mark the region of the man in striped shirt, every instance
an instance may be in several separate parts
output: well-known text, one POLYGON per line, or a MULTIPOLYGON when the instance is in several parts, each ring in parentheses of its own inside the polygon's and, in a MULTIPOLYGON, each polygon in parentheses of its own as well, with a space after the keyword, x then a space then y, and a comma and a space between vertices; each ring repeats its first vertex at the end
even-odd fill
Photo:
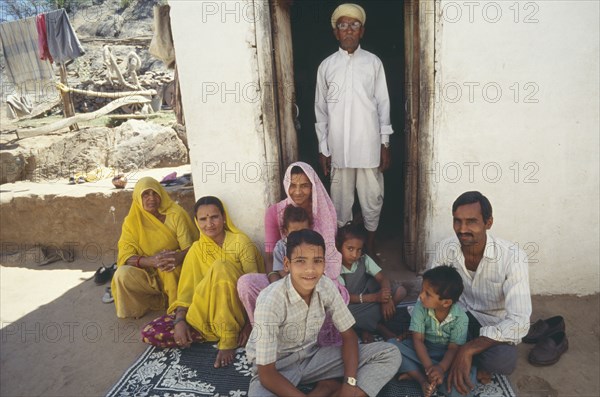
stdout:
POLYGON ((489 383, 492 373, 509 374, 515 369, 517 358, 517 345, 527 333, 532 309, 528 273, 528 264, 526 254, 514 243, 494 237, 487 232, 493 225, 492 208, 488 199, 478 191, 465 192, 457 198, 452 207, 453 227, 456 235, 443 241, 438 245, 434 259, 429 268, 444 265, 454 266, 463 278, 464 290, 458 303, 467 311, 469 318, 469 341, 459 348, 449 371, 448 388, 456 388, 460 393, 465 394, 474 387, 469 378, 470 367, 474 363, 478 368, 477 379, 482 383, 489 383))

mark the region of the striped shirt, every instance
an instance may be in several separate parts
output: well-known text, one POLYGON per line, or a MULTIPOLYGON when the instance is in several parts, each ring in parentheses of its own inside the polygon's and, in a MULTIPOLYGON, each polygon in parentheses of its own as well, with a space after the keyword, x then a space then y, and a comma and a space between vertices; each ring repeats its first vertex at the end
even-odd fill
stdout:
POLYGON ((482 326, 479 336, 484 336, 496 341, 517 344, 528 333, 532 308, 529 284, 527 256, 523 250, 515 243, 493 237, 488 233, 483 257, 473 275, 466 268, 465 261, 458 238, 454 236, 441 242, 437 248, 435 257, 428 268, 444 265, 454 266, 460 274, 464 284, 464 291, 459 300, 459 304, 476 318, 482 326))
POLYGON ((254 314, 255 320, 253 329, 246 347, 246 353, 249 361, 258 365, 267 365, 280 360, 294 353, 299 353, 298 357, 311 357, 318 348, 317 341, 318 335, 325 318, 326 313, 330 313, 334 324, 339 331, 343 332, 349 329, 354 325, 355 321, 344 302, 337 288, 329 278, 322 276, 315 288, 309 306, 302 298, 294 288, 289 275, 283 279, 276 282, 264 289, 258 297, 254 314))

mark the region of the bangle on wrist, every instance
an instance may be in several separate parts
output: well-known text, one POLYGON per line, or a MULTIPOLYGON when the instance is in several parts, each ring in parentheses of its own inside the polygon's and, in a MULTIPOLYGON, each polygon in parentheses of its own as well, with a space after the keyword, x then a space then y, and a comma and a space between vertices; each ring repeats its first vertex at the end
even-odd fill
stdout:
POLYGON ((280 276, 279 272, 277 271, 273 271, 269 273, 268 273, 267 277, 270 278, 271 276, 271 275, 275 274, 279 276, 280 276))
POLYGON ((360 293, 359 296, 359 300, 361 304, 364 303, 363 300, 363 293, 360 293))
POLYGON ((141 255, 136 259, 135 266, 135 267, 140 268, 141 268, 140 263, 142 257, 141 255))

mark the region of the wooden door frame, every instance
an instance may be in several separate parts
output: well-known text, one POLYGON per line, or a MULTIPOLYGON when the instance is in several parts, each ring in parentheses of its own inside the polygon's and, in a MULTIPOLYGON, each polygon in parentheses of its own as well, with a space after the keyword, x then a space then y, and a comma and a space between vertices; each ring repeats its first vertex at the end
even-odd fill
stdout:
MULTIPOLYGON (((433 93, 435 81, 435 39, 440 1, 404 0, 405 80, 405 128, 406 150, 404 154, 405 204, 403 219, 404 236, 403 259, 409 269, 419 272, 425 268, 427 231, 426 222, 431 202, 428 173, 424 172, 429 165, 431 156, 434 109, 433 93)), ((260 0, 253 0, 259 17, 256 23, 257 45, 260 77, 262 81, 270 81, 271 85, 262 87, 263 122, 265 126, 265 144, 272 161, 278 161, 280 172, 272 182, 272 198, 282 195, 280 182, 284 172, 283 166, 296 160, 298 156, 297 138, 294 123, 295 88, 293 72, 293 58, 290 14, 291 0, 269 0, 268 4, 260 0)))
POLYGON ((434 115, 434 102, 433 97, 435 82, 435 38, 440 0, 431 1, 407 0, 404 2, 405 42, 405 77, 406 123, 405 183, 404 238, 404 262, 411 270, 419 272, 426 267, 426 243, 428 235, 426 228, 426 219, 428 215, 431 201, 428 169, 431 157, 434 115))

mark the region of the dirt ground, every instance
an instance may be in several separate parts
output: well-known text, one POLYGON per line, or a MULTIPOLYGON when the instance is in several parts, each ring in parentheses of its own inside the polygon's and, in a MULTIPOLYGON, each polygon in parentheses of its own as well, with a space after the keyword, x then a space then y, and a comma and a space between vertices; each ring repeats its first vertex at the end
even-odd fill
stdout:
MULTIPOLYGON (((108 180, 91 185, 63 186, 59 183, 40 185, 28 183, 4 184, 1 189, 0 282, 0 396, 101 396, 106 394, 126 370, 147 347, 141 342, 140 331, 144 325, 161 313, 150 313, 137 321, 116 319, 113 305, 100 302, 106 286, 95 285, 92 278, 96 269, 116 255, 96 255, 88 249, 76 251, 76 260, 70 263, 59 261, 46 266, 38 266, 39 253, 29 245, 44 238, 54 242, 94 240, 95 245, 104 249, 114 246, 118 238, 121 222, 129 207, 131 190, 134 183, 122 192, 115 192, 108 180), (19 254, 7 255, 18 241, 29 250, 19 254), (89 211, 90 207, 101 211, 89 211)), ((565 317, 570 348, 557 364, 547 367, 533 367, 526 360, 532 345, 519 345, 520 356, 517 369, 510 378, 518 396, 529 397, 564 396, 599 396, 600 389, 600 295, 582 297, 572 296, 533 296, 533 321, 559 314, 565 317)), ((400 267, 397 247, 402 245, 400 241, 389 240, 380 245, 380 264, 392 279, 401 281, 410 289, 409 296, 415 298, 419 283, 414 273, 400 267)), ((193 206, 193 191, 171 191, 185 208, 193 206)), ((137 177, 148 176, 159 178, 174 170, 156 169, 140 173, 137 177)), ((182 167, 177 174, 182 174, 188 170, 182 167)))
MULTIPOLYGON (((99 264, 79 259, 71 263, 58 262, 42 267, 37 266, 31 258, 24 257, 19 261, 9 261, 4 257, 0 269, 0 319, 2 324, 0 351, 0 396, 100 396, 105 394, 146 347, 140 340, 140 329, 158 313, 152 313, 139 320, 120 320, 115 317, 114 306, 100 302, 106 286, 96 286, 91 278, 99 264)), ((517 371, 510 377, 520 396, 598 396, 600 391, 599 372, 599 295, 585 297, 565 296, 537 296, 533 298, 534 314, 532 320, 558 314, 565 316, 570 344, 569 351, 553 366, 540 368, 529 365, 526 359, 531 345, 519 345, 520 356, 517 371)))
MULTIPOLYGON (((116 261, 116 247, 121 230, 122 222, 129 211, 131 205, 133 188, 140 178, 149 176, 158 180, 175 171, 179 177, 192 171, 189 165, 179 167, 142 170, 129 175, 129 180, 125 189, 116 189, 112 184, 110 178, 88 183, 69 185, 67 180, 60 179, 39 183, 29 181, 3 184, 0 188, 0 217, 2 225, 0 229, 0 251, 5 254, 39 245, 49 247, 70 248, 74 250, 77 257, 83 257, 99 266, 103 264, 109 265, 116 261)), ((191 214, 195 202, 193 186, 173 186, 165 188, 172 198, 191 214)))

